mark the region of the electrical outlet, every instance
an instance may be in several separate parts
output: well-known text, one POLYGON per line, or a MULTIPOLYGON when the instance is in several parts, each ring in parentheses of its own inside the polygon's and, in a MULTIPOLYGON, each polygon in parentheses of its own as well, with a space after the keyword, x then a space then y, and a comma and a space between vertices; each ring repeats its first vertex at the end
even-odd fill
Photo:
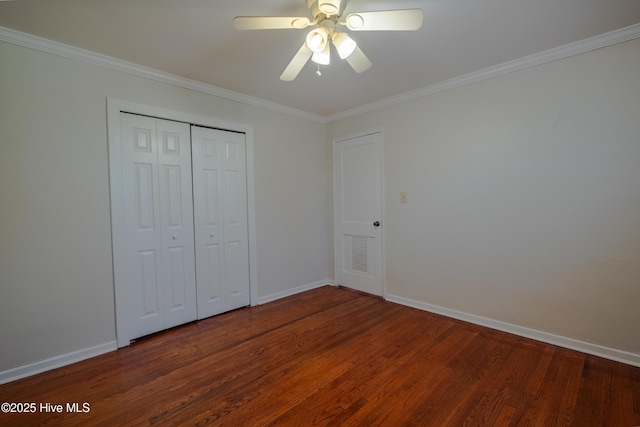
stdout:
POLYGON ((407 203, 407 193, 405 192, 401 192, 400 195, 400 203, 407 203))

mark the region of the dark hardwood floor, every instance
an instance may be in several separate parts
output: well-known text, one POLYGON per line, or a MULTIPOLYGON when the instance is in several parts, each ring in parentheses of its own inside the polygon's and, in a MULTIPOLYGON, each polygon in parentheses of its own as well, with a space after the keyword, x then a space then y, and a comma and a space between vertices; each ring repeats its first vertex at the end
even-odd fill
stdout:
POLYGON ((141 339, 126 348, 85 361, 0 386, 0 402, 26 402, 63 404, 63 414, 39 412, 34 414, 0 414, 1 426, 38 425, 95 425, 116 426, 157 425, 306 426, 310 425, 401 426, 603 426, 626 427, 640 426, 640 369, 391 303, 353 291, 327 286, 274 302, 221 315, 141 339), (88 413, 67 413, 66 404, 75 402, 88 413))

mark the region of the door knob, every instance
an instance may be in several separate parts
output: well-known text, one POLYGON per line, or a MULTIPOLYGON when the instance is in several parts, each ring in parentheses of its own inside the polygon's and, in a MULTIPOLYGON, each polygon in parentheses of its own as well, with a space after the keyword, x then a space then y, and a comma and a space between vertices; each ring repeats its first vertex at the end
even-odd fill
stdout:
POLYGON ((378 227, 380 226, 380 222, 379 221, 375 221, 373 224, 373 226, 377 228, 378 227))
POLYGON ((173 236, 172 234, 172 239, 175 240, 177 240, 178 237, 175 233, 173 236))

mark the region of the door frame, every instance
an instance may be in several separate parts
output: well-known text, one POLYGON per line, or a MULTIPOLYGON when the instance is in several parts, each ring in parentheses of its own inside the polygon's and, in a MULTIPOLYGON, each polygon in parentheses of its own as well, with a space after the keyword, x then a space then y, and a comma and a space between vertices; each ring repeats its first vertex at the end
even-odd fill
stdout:
POLYGON ((107 131, 109 168, 111 239, 111 248, 115 304, 116 332, 118 347, 123 347, 129 345, 131 338, 128 321, 126 276, 126 260, 122 259, 125 255, 124 198, 122 190, 122 163, 120 119, 120 112, 137 114, 161 119, 244 133, 246 145, 248 238, 250 295, 251 305, 258 305, 257 280, 255 201, 253 125, 234 122, 205 116, 111 98, 107 98, 107 131))
POLYGON ((333 139, 332 148, 332 167, 333 195, 332 199, 333 203, 333 251, 334 255, 333 259, 334 267, 334 282, 337 274, 336 249, 336 219, 338 216, 336 200, 337 190, 335 156, 336 145, 341 142, 356 138, 378 133, 380 134, 380 174, 381 184, 380 188, 381 212, 381 220, 382 224, 381 231, 381 238, 382 278, 381 276, 382 286, 382 298, 386 299, 387 290, 386 281, 386 250, 385 246, 386 238, 386 233, 385 194, 384 155, 384 133, 383 128, 374 128, 369 130, 346 135, 339 137, 333 139))

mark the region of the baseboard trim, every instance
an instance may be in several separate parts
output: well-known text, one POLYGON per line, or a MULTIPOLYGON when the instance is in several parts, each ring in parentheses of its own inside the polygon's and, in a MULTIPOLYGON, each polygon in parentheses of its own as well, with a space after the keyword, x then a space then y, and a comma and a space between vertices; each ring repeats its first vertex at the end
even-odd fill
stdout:
POLYGON ((299 286, 294 288, 279 292, 259 298, 258 301, 258 305, 270 302, 290 296, 310 290, 324 286, 328 285, 335 286, 334 282, 330 280, 323 280, 316 282, 299 286))
POLYGON ((475 324, 497 330, 528 338, 569 349, 574 350, 630 365, 640 367, 640 355, 591 343, 528 328, 508 323, 431 304, 390 294, 386 294, 385 299, 392 302, 475 324))
MULTIPOLYGON (((68 365, 113 351, 118 350, 117 341, 113 341, 65 354, 44 360, 13 368, 0 372, 0 385, 41 373, 50 370, 68 365)), ((258 299, 258 304, 263 304, 320 287, 328 285, 335 286, 334 282, 330 280, 323 280, 269 295, 258 299)))
POLYGON ((117 341, 111 341, 106 343, 65 354, 51 358, 14 368, 0 372, 0 384, 4 384, 10 382, 57 368, 81 361, 109 352, 117 350, 117 341))

